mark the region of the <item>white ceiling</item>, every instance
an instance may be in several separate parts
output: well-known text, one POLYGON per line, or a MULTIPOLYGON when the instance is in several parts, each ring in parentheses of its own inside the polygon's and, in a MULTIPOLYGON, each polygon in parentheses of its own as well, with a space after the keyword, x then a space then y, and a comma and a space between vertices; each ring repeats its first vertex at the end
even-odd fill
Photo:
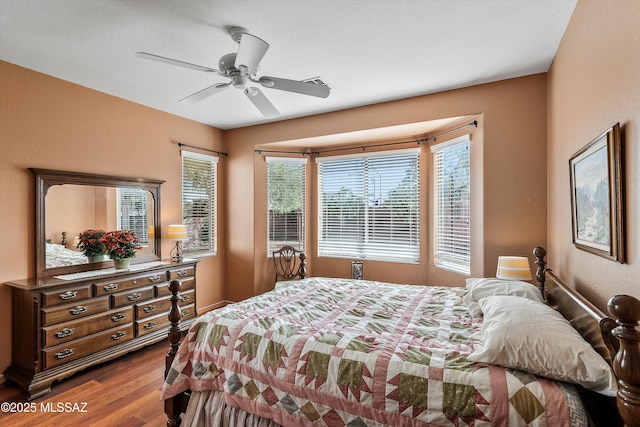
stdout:
POLYGON ((141 104, 223 129, 229 129, 267 122, 241 91, 231 88, 193 105, 178 103, 179 99, 226 79, 215 75, 140 59, 133 53, 143 51, 217 69, 220 56, 238 49, 226 30, 231 26, 242 26, 271 45, 261 63, 262 74, 299 80, 318 76, 331 87, 330 97, 323 99, 264 88, 263 92, 281 113, 274 121, 349 108, 548 71, 577 0, 153 0, 0 0, 0 59, 141 104))

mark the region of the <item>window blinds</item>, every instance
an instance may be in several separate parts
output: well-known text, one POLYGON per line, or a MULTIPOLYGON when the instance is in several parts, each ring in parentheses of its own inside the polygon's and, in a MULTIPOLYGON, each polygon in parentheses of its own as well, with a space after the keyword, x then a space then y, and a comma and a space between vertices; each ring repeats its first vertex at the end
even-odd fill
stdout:
POLYGON ((305 217, 306 159, 298 159, 278 157, 267 157, 267 214, 268 225, 267 229, 268 237, 268 255, 285 245, 289 245, 299 250, 305 250, 305 217))
POLYGON ((118 229, 131 230, 135 232, 140 241, 143 246, 147 246, 149 242, 148 235, 147 197, 148 191, 138 188, 117 188, 118 210, 118 229))
POLYGON ((191 256, 216 254, 216 233, 217 229, 216 200, 217 157, 182 151, 182 199, 183 221, 188 231, 188 240, 183 243, 184 254, 191 256))
POLYGON ((436 266, 467 274, 470 274, 470 164, 469 135, 433 146, 431 149, 433 154, 434 163, 435 213, 434 262, 436 266))
POLYGON ((419 149, 346 156, 318 158, 319 192, 319 209, 318 252, 320 256, 343 257, 413 263, 419 263, 420 254, 419 205, 419 149))

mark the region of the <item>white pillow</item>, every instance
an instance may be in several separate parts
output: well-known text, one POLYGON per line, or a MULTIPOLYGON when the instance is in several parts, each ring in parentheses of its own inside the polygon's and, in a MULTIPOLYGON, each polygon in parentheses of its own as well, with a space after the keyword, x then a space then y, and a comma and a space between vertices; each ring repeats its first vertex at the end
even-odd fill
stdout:
POLYGON ((560 313, 545 304, 515 296, 491 296, 481 300, 479 304, 484 315, 482 330, 482 344, 476 347, 469 357, 472 361, 498 365, 525 371, 538 376, 579 384, 586 388, 608 396, 616 396, 617 382, 611 367, 580 335, 560 313))
POLYGON ((478 302, 483 298, 490 296, 503 295, 509 295, 518 296, 539 302, 544 304, 544 300, 541 291, 535 286, 530 283, 520 281, 499 279, 495 278, 470 278, 466 279, 467 292, 464 297, 465 302, 471 315, 476 318, 482 315, 478 302))
POLYGON ((49 253, 55 253, 62 252, 66 249, 65 246, 64 246, 60 244, 46 243, 46 252, 49 253))

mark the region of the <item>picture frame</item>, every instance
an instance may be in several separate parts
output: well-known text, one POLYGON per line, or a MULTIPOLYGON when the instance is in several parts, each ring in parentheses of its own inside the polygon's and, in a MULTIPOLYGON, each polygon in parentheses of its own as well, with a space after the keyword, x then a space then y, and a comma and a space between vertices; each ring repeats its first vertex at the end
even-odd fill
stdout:
POLYGON ((623 179, 622 148, 619 123, 616 123, 573 155, 569 161, 570 170, 573 243, 577 248, 621 263, 625 262, 623 179))

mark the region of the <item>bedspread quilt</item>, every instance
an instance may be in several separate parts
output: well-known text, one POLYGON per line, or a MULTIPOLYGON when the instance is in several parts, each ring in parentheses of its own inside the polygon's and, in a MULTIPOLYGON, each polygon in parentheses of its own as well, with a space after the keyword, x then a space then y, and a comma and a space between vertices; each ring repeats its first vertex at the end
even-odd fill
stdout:
POLYGON ((466 359, 481 336, 481 320, 470 317, 463 300, 465 289, 458 288, 403 285, 348 279, 309 278, 287 283, 270 292, 205 314, 188 331, 165 381, 161 398, 166 399, 184 390, 224 390, 227 404, 273 420, 285 426, 487 426, 491 425, 578 426, 585 422, 578 397, 570 386, 514 370, 472 362, 466 359))

